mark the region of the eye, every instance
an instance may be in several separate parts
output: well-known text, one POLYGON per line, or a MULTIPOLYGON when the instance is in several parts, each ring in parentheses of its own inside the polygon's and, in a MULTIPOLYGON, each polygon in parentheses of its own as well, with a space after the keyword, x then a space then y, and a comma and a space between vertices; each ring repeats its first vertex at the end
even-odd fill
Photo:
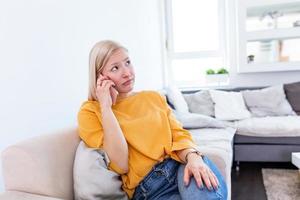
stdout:
POLYGON ((118 70, 118 66, 113 66, 111 69, 111 71, 115 71, 118 70))
POLYGON ((131 64, 131 61, 129 60, 127 60, 126 63, 127 66, 131 64))

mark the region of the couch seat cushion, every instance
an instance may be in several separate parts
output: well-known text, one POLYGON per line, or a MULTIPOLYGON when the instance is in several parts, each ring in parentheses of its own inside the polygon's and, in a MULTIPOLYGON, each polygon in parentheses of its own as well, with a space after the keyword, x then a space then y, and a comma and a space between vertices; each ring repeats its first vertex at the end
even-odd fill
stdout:
POLYGON ((195 142, 199 147, 199 151, 203 152, 205 155, 206 151, 209 155, 209 153, 207 150, 215 149, 211 151, 216 151, 221 152, 220 156, 223 157, 224 161, 229 165, 231 166, 232 152, 232 145, 233 137, 235 133, 236 130, 232 128, 221 129, 219 128, 203 128, 199 129, 193 129, 189 130, 195 142))
POLYGON ((237 129, 237 133, 236 134, 253 136, 266 137, 281 137, 300 136, 300 116, 274 116, 272 117, 252 118, 236 121, 231 124, 231 126, 237 129))

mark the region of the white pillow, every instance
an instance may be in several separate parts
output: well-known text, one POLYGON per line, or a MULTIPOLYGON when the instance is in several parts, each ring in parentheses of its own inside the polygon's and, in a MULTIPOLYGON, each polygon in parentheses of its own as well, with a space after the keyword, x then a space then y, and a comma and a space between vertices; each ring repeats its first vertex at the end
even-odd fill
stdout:
POLYGON ((188 106, 184 98, 182 93, 181 92, 177 87, 173 85, 174 86, 168 86, 170 87, 166 88, 167 94, 168 99, 171 104, 173 105, 176 110, 177 111, 181 113, 189 113, 189 111, 188 106))
POLYGON ((230 92, 215 90, 210 90, 210 92, 212 99, 215 104, 215 116, 217 119, 224 120, 238 120, 245 119, 251 117, 251 116, 250 112, 246 108, 242 94, 239 92, 230 92))
POLYGON ((257 117, 274 116, 295 115, 295 113, 286 98, 285 91, 284 93, 283 85, 279 85, 277 86, 267 87, 267 88, 255 90, 246 90, 242 92, 243 96, 245 100, 246 104, 253 115, 253 116, 257 117))

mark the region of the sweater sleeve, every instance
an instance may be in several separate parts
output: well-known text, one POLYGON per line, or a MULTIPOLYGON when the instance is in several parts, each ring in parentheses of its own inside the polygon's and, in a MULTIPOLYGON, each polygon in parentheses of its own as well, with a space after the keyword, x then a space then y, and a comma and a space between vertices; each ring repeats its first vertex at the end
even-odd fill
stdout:
POLYGON ((166 97, 161 95, 162 102, 167 114, 172 135, 172 145, 170 155, 170 157, 180 162, 184 162, 178 157, 176 151, 190 148, 197 149, 197 145, 195 144, 189 131, 183 128, 181 123, 177 120, 168 104, 167 105, 166 97))
POLYGON ((86 143, 88 147, 93 148, 99 148, 102 146, 103 140, 103 129, 99 119, 98 118, 92 107, 92 105, 86 104, 84 104, 81 108, 78 114, 78 121, 79 137, 86 143))
MULTIPOLYGON (((88 147, 93 148, 102 148, 103 146, 103 138, 104 134, 103 129, 100 118, 100 113, 95 111, 97 110, 96 109, 100 110, 101 109, 95 106, 96 105, 85 103, 81 108, 78 114, 78 121, 79 137, 86 143, 88 147)), ((115 163, 110 160, 108 166, 109 169, 114 171, 118 173, 119 174, 124 174, 125 172, 115 163)))

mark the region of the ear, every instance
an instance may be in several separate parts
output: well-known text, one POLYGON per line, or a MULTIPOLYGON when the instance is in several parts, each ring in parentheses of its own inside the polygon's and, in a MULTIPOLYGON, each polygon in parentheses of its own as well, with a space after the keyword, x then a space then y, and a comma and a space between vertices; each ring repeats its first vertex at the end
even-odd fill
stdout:
POLYGON ((102 76, 102 73, 96 73, 96 80, 102 76))

